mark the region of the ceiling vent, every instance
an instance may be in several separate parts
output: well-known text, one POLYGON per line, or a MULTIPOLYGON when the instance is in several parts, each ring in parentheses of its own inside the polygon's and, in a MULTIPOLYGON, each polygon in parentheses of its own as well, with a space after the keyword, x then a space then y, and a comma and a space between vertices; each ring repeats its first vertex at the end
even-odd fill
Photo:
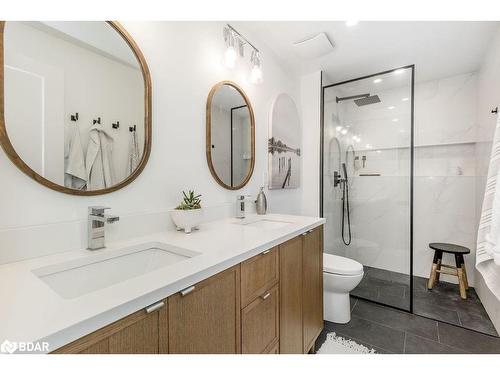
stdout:
POLYGON ((333 52, 334 46, 325 33, 320 33, 313 37, 293 44, 295 52, 297 55, 305 59, 311 59, 318 58, 333 52))

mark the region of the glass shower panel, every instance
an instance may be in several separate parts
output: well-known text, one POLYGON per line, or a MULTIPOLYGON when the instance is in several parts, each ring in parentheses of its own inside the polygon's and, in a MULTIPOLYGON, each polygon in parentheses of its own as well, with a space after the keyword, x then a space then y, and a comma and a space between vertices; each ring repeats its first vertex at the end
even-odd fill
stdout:
POLYGON ((412 140, 412 106, 413 66, 323 87, 323 188, 322 201, 323 215, 327 220, 325 231, 325 252, 353 259, 363 264, 365 274, 359 286, 352 291, 351 295, 382 303, 406 310, 410 310, 411 224, 412 140))

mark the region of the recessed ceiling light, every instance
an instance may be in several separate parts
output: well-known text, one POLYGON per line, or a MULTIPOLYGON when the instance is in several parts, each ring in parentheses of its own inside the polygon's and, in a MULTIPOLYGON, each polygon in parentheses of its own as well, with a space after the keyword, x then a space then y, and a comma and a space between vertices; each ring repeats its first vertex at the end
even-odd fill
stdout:
POLYGON ((386 108, 390 110, 395 109, 395 106, 390 106, 386 108))
POLYGON ((357 20, 347 20, 345 23, 347 27, 350 27, 355 26, 360 22, 357 20))
POLYGON ((403 98, 402 97, 402 101, 407 101, 410 99, 407 97, 403 98))
POLYGON ((400 120, 397 118, 392 119, 393 122, 397 122, 400 120))
POLYGON ((373 80, 373 83, 378 83, 382 82, 382 79, 381 78, 377 78, 373 80))
POLYGON ((394 71, 394 74, 398 75, 404 73, 405 69, 398 69, 394 71))

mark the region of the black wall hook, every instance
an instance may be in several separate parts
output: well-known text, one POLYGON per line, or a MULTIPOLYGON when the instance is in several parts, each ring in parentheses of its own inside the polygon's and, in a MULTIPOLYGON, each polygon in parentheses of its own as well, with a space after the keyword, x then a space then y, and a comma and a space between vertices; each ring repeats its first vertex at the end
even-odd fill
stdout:
POLYGON ((136 125, 132 125, 134 126, 129 127, 129 131, 131 132, 135 132, 136 130, 136 125))
POLYGON ((77 111, 73 116, 73 113, 70 117, 71 121, 75 122, 78 121, 79 117, 79 115, 77 111))
POLYGON ((98 118, 93 120, 93 124, 95 125, 96 124, 101 124, 101 119, 99 116, 98 118))
POLYGON ((120 126, 120 124, 118 120, 116 123, 112 123, 112 128, 114 129, 118 129, 120 126))
POLYGON ((493 114, 497 114, 498 112, 498 107, 497 107, 490 112, 493 114))

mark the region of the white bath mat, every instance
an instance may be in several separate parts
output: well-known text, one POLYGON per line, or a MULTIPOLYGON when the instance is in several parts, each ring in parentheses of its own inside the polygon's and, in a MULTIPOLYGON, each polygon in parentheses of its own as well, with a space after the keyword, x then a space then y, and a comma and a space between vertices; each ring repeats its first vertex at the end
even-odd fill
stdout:
POLYGON ((376 354, 375 349, 370 349, 352 340, 337 336, 335 332, 328 333, 325 341, 319 350, 317 350, 317 354, 376 354))

